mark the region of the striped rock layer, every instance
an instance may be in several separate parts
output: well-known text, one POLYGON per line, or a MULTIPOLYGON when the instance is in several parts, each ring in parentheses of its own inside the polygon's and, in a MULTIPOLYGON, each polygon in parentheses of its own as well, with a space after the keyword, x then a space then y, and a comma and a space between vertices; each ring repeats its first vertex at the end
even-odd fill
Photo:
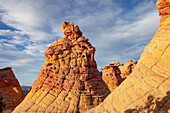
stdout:
POLYGON ((3 108, 4 113, 5 112, 8 111, 8 113, 9 113, 22 101, 24 97, 23 92, 20 85, 13 72, 11 67, 7 67, 3 69, 0 69, 0 94, 1 94, 3 98, 2 101, 4 105, 5 103, 5 108, 3 108))
POLYGON ((158 0, 157 3, 157 7, 158 7, 161 18, 160 26, 155 35, 148 45, 145 47, 145 51, 142 54, 138 62, 130 76, 127 77, 124 82, 122 82, 120 86, 113 91, 101 104, 94 108, 88 111, 87 113, 132 113, 145 112, 162 113, 166 113, 170 112, 170 0, 158 0))
POLYGON ((45 52, 46 59, 44 65, 42 66, 38 77, 34 83, 31 90, 22 103, 18 106, 16 108, 13 113, 47 113, 81 113, 90 109, 96 106, 101 103, 110 92, 107 86, 103 80, 101 73, 97 70, 97 66, 95 60, 94 61, 95 48, 89 43, 87 38, 82 37, 82 33, 79 29, 79 27, 74 25, 74 23, 70 23, 64 22, 61 30, 63 31, 66 36, 53 42, 52 44, 45 52))

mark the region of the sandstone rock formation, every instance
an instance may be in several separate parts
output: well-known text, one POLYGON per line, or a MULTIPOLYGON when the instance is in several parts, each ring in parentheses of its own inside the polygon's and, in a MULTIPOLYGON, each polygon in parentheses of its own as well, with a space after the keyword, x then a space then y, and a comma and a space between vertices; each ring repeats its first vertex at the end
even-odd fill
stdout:
POLYGON ((0 70, 0 94, 2 94, 3 99, 2 101, 4 105, 5 103, 5 108, 2 110, 6 111, 6 110, 10 111, 12 110, 23 100, 24 96, 20 85, 18 81, 15 77, 14 72, 13 74, 12 68, 8 67, 7 68, 1 69, 0 70))
POLYGON ((104 68, 102 68, 103 72, 103 76, 102 77, 105 82, 106 83, 108 87, 111 92, 117 88, 121 83, 123 80, 121 76, 120 75, 120 68, 119 70, 120 63, 118 62, 113 62, 111 63, 104 68))
POLYGON ((121 76, 124 80, 127 76, 131 75, 129 74, 132 73, 133 70, 137 63, 137 61, 128 60, 126 63, 120 66, 121 76))
POLYGON ((106 96, 110 93, 108 87, 102 79, 101 73, 97 70, 97 66, 95 60, 94 61, 95 48, 89 43, 87 38, 82 37, 82 33, 79 28, 79 27, 74 25, 74 23, 70 23, 64 22, 61 29, 66 36, 53 42, 51 46, 44 52, 46 59, 44 65, 42 66, 38 77, 34 83, 31 90, 25 98, 23 102, 18 106, 16 108, 12 113, 20 113, 25 112, 33 113, 37 112, 42 113, 42 112, 49 113, 74 113, 83 112, 92 108, 96 106, 104 100, 106 96))
POLYGON ((87 113, 128 113, 137 112, 135 113, 141 112, 166 113, 170 112, 170 0, 158 0, 157 2, 157 6, 159 10, 159 14, 161 18, 160 26, 152 40, 150 42, 145 48, 145 50, 142 54, 135 68, 131 74, 122 82, 120 86, 113 91, 100 105, 88 111, 87 113))

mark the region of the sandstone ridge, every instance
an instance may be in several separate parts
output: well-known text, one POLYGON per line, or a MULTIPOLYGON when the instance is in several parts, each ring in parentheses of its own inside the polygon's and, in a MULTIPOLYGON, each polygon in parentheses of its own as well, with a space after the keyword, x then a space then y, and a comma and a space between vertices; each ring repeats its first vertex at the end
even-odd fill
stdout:
POLYGON ((166 113, 170 112, 170 102, 169 104, 170 98, 170 44, 170 0, 158 0, 157 2, 157 6, 159 10, 159 13, 161 17, 160 26, 155 35, 148 45, 146 47, 132 73, 122 82, 120 86, 113 91, 101 104, 94 108, 86 112, 89 113, 134 113, 145 112, 162 113, 166 113))
POLYGON ((31 90, 26 97, 22 103, 18 106, 16 108, 12 113, 20 113, 24 112, 35 113, 35 112, 39 113, 43 112, 50 113, 61 113, 59 112, 66 113, 81 113, 90 109, 96 106, 102 102, 105 98, 110 93, 108 87, 102 79, 102 75, 97 69, 97 65, 94 59, 95 49, 88 40, 88 39, 82 36, 82 32, 80 31, 79 27, 74 25, 74 23, 64 22, 61 29, 65 35, 65 37, 60 39, 55 40, 49 48, 44 52, 46 59, 44 65, 42 66, 37 78, 33 85, 31 90))

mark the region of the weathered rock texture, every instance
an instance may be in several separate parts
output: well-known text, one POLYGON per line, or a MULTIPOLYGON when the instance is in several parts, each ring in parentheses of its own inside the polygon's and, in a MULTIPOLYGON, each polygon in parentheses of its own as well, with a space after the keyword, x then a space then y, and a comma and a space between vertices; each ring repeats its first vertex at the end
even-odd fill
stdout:
POLYGON ((1 69, 0 70, 0 94, 2 94, 3 99, 2 101, 4 105, 5 103, 5 108, 3 109, 4 111, 8 110, 8 111, 12 110, 23 100, 24 96, 20 85, 18 81, 15 77, 14 72, 13 74, 12 68, 8 67, 7 68, 1 69))
POLYGON ((2 93, 0 93, 0 113, 2 113, 4 108, 5 108, 5 104, 1 101, 3 101, 2 93))
POLYGON ((106 83, 108 87, 111 92, 117 88, 121 83, 123 80, 121 76, 120 75, 120 68, 119 70, 120 63, 118 62, 113 62, 111 63, 104 68, 102 68, 103 72, 103 76, 102 77, 105 82, 106 83))
POLYGON ((137 63, 137 61, 128 60, 126 63, 120 66, 121 76, 124 80, 127 76, 131 75, 129 74, 132 73, 133 70, 137 63))
POLYGON ((158 0, 157 4, 158 10, 159 8, 159 13, 162 18, 161 19, 160 27, 151 41, 145 48, 145 50, 142 54, 135 68, 131 74, 122 82, 120 86, 113 91, 100 105, 88 111, 88 113, 120 113, 145 112, 162 113, 166 113, 170 112, 170 0, 158 0))
POLYGON ((66 36, 53 42, 51 46, 45 51, 46 60, 39 73, 38 77, 34 83, 31 90, 25 98, 23 102, 18 106, 16 108, 12 113, 23 113, 27 112, 31 113, 36 112, 43 113, 41 112, 50 113, 74 113, 83 112, 92 108, 96 106, 104 100, 106 96, 110 93, 108 87, 102 79, 101 73, 97 70, 97 66, 95 60, 94 61, 95 48, 89 43, 87 38, 82 37, 82 33, 79 29, 79 27, 74 25, 70 23, 64 22, 61 29, 66 36))

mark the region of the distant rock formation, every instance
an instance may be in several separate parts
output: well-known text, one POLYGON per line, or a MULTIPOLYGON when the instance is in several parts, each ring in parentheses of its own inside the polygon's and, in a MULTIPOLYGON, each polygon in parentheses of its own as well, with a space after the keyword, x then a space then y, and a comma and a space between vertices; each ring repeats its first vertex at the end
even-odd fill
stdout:
POLYGON ((132 73, 122 82, 120 86, 113 91, 101 104, 94 108, 86 112, 89 113, 137 113, 141 112, 147 113, 151 112, 156 113, 169 113, 170 111, 170 0, 158 0, 157 2, 157 6, 159 10, 159 14, 161 17, 160 26, 155 35, 148 45, 146 47, 132 73))
POLYGON ((25 96, 28 94, 31 89, 31 86, 27 86, 23 85, 21 87, 23 92, 25 96))
POLYGON ((96 106, 101 103, 110 92, 107 86, 103 80, 101 73, 97 69, 96 63, 94 59, 95 49, 88 40, 86 37, 82 37, 82 33, 79 28, 79 27, 74 25, 74 23, 64 22, 61 29, 66 36, 64 38, 58 39, 52 43, 52 44, 45 52, 46 59, 44 64, 41 68, 40 72, 36 80, 33 85, 31 90, 25 98, 23 102, 18 106, 16 108, 13 113, 29 112, 30 113, 40 112, 39 113, 43 112, 50 113, 62 113, 81 113, 90 109, 96 106))
POLYGON ((119 68, 120 64, 119 62, 113 62, 111 63, 104 68, 102 68, 103 72, 103 76, 102 77, 105 82, 106 83, 108 87, 111 92, 117 88, 121 83, 123 80, 121 76, 120 77, 120 73, 121 73, 119 68))
POLYGON ((5 108, 2 110, 4 111, 8 110, 9 112, 15 108, 23 99, 24 96, 20 85, 17 79, 16 79, 11 67, 7 67, 3 69, 0 69, 0 94, 2 94, 3 99, 2 101, 4 105, 5 103, 5 108))
POLYGON ((127 76, 131 75, 129 74, 132 73, 133 70, 137 63, 137 61, 128 60, 126 63, 120 66, 121 76, 124 80, 127 76))

